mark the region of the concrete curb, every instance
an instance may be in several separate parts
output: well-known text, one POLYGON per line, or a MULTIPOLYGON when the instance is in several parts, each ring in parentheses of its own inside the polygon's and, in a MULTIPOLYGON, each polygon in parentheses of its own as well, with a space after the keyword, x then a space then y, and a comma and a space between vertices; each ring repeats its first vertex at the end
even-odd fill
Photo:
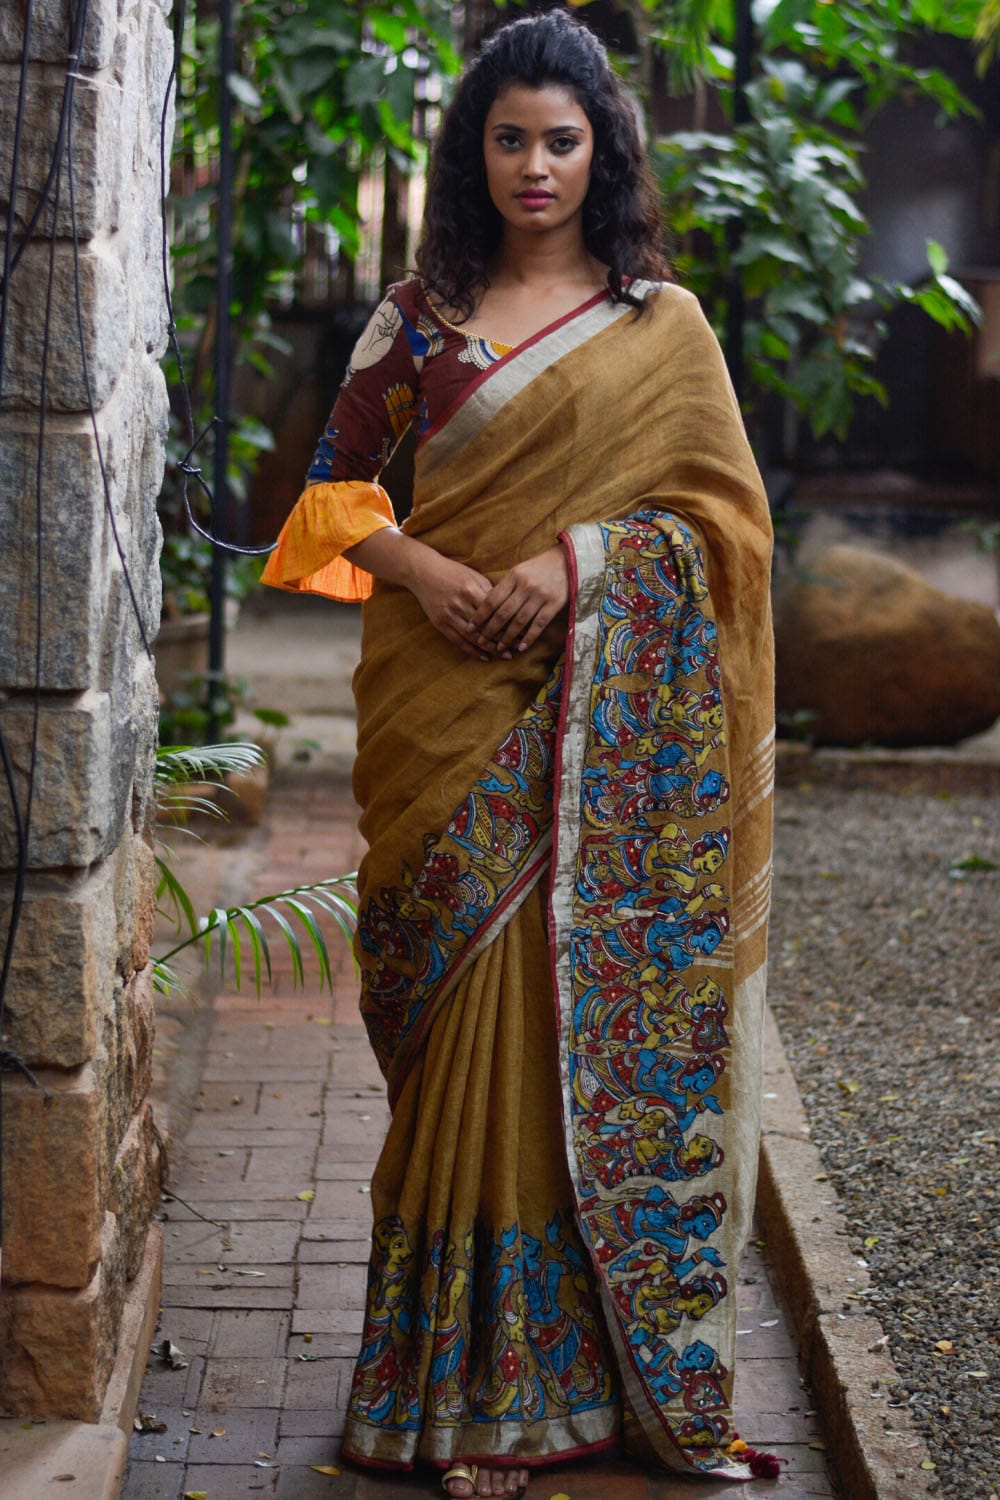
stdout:
POLYGON ((766 1012, 763 1117, 756 1209, 779 1290, 798 1336, 801 1370, 812 1391, 826 1440, 827 1458, 835 1481, 846 1500, 911 1500, 936 1493, 938 1486, 933 1470, 921 1470, 921 1463, 930 1462, 928 1451, 905 1407, 887 1408, 888 1384, 898 1377, 879 1322, 864 1309, 864 1293, 870 1284, 867 1270, 849 1248, 846 1228, 833 1191, 822 1186, 827 1181, 818 1150, 810 1140, 808 1120, 771 1011, 766 1012))

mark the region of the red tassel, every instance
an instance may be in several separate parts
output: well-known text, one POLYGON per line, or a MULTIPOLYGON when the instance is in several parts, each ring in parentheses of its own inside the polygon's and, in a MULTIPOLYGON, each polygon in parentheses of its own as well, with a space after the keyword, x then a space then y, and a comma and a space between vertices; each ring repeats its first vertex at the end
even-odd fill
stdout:
POLYGON ((746 1461, 754 1477, 762 1479, 777 1479, 780 1475, 781 1465, 789 1463, 787 1459, 778 1457, 769 1453, 748 1448, 741 1458, 746 1461))

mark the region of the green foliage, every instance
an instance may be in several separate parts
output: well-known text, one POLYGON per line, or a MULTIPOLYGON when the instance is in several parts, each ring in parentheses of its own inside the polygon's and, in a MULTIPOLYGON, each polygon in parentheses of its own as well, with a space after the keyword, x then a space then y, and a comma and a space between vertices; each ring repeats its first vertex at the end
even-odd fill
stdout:
POLYGON ((249 712, 262 728, 277 731, 288 727, 292 721, 282 710, 256 705, 247 678, 238 675, 185 673, 175 687, 161 699, 159 717, 159 737, 161 744, 184 743, 203 747, 206 740, 232 729, 239 711, 249 712))
MULTIPOLYGON (((949 116, 972 108, 946 74, 910 62, 910 40, 924 29, 969 38, 979 4, 911 0, 827 4, 820 0, 758 0, 753 11, 758 27, 754 80, 744 92, 750 119, 725 134, 686 131, 657 142, 671 225, 680 243, 677 266, 686 284, 699 294, 719 332, 735 284, 746 298, 745 354, 750 403, 763 392, 776 392, 808 421, 814 435, 845 436, 858 397, 887 398, 872 366, 886 331, 885 313, 902 301, 914 305, 947 329, 969 331, 978 317, 977 305, 948 273, 941 247, 928 245, 928 278, 915 289, 858 274, 860 251, 869 227, 857 201, 863 182, 861 133, 879 108, 901 88, 923 94, 949 116)), ((664 23, 652 33, 655 42, 668 46, 681 16, 698 35, 689 38, 679 71, 697 72, 729 108, 732 97, 732 7, 686 0, 656 8, 664 23)))
MULTIPOLYGON (((208 610, 212 555, 211 543, 196 533, 184 532, 167 532, 164 537, 160 561, 161 580, 163 589, 163 618, 176 618, 208 610)), ((262 565, 259 558, 240 556, 231 561, 225 572, 225 589, 227 597, 237 602, 242 601, 258 581, 262 565)))
POLYGON ((1000 61, 1000 0, 982 0, 975 26, 974 37, 978 50, 977 71, 983 77, 990 67, 1000 61))
MULTIPOLYGON (((170 201, 175 318, 193 396, 196 430, 207 428, 214 411, 213 369, 218 233, 218 118, 221 89, 227 87, 232 104, 234 166, 231 323, 235 366, 248 365, 266 378, 288 347, 273 331, 270 313, 276 301, 290 301, 310 236, 320 238, 332 254, 355 255, 360 241, 358 187, 375 154, 386 150, 398 169, 405 172, 422 163, 425 149, 414 124, 420 79, 457 72, 450 7, 442 0, 392 0, 374 5, 354 0, 244 0, 235 7, 235 69, 225 82, 219 76, 219 22, 209 7, 188 7, 181 49, 170 201)), ((228 488, 237 502, 245 500, 249 478, 261 453, 274 445, 267 425, 238 411, 230 411, 228 488)), ((160 512, 166 533, 186 533, 180 464, 190 440, 179 401, 175 401, 160 512)), ((211 476, 215 433, 210 427, 194 461, 211 476)), ((204 497, 194 482, 189 488, 196 513, 205 520, 204 497)), ((169 353, 164 363, 168 382, 177 386, 176 364, 169 353)))
MULTIPOLYGON (((422 159, 422 145, 412 129, 418 80, 430 71, 440 75, 457 72, 458 60, 451 41, 450 9, 440 0, 399 0, 378 6, 351 0, 251 0, 237 7, 237 70, 227 81, 235 107, 233 135, 238 191, 234 206, 233 313, 245 338, 279 289, 286 289, 302 255, 301 222, 314 223, 334 232, 349 255, 358 247, 358 185, 372 155, 386 144, 403 171, 422 159)), ((175 152, 193 164, 210 163, 216 151, 220 80, 218 74, 218 22, 212 18, 188 21, 175 152)), ((194 231, 181 251, 190 310, 207 313, 214 291, 213 188, 201 179, 174 199, 181 224, 194 231)))
MULTIPOLYGON (((153 959, 154 984, 159 993, 169 995, 180 983, 171 961, 187 949, 201 943, 207 965, 216 946, 219 955, 220 977, 225 978, 227 954, 231 959, 233 982, 241 988, 248 957, 258 998, 265 978, 271 983, 272 965, 268 928, 272 926, 287 944, 292 961, 293 984, 305 983, 304 936, 315 957, 322 985, 332 989, 332 969, 329 947, 321 922, 328 918, 339 934, 351 942, 357 918, 356 876, 349 874, 295 887, 226 908, 216 907, 206 916, 198 916, 186 888, 172 866, 170 852, 161 843, 155 856, 158 873, 157 906, 184 936, 165 953, 153 959)), ((182 826, 193 812, 226 817, 218 802, 192 790, 192 783, 221 782, 228 776, 245 774, 264 763, 264 752, 250 742, 201 746, 164 746, 157 753, 155 776, 161 815, 167 822, 182 826)))

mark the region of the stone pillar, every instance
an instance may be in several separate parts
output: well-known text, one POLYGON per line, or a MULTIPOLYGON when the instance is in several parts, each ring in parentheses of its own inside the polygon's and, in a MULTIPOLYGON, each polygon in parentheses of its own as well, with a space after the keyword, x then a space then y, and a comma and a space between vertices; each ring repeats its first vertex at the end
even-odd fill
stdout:
MULTIPOLYGON (((144 650, 126 580, 126 567, 149 640, 159 618, 157 493, 161 482, 168 407, 161 370, 166 318, 160 263, 160 119, 173 54, 165 0, 93 0, 77 66, 71 136, 64 142, 58 206, 51 199, 13 275, 0 414, 0 718, 24 806, 34 727, 36 675, 40 692, 26 889, 7 1000, 5 1042, 35 1071, 43 1091, 8 1073, 3 1086, 4 1219, 0 1332, 0 1407, 9 1413, 99 1420, 118 1350, 123 1309, 142 1265, 159 1184, 159 1159, 148 1102, 153 1023, 149 951, 153 914, 153 771, 157 709, 154 669, 144 650), (46 305, 51 307, 40 488, 36 483, 46 305), (41 569, 36 569, 36 510, 40 490, 41 569), (36 660, 36 593, 41 588, 41 647, 36 660), (69 168, 79 246, 74 254, 69 168)), ((6 214, 20 62, 27 46, 29 82, 14 218, 16 245, 40 199, 56 145, 67 72, 68 0, 36 0, 31 34, 25 39, 25 0, 0 3, 0 227, 6 214)), ((6 932, 17 852, 10 800, 0 779, 0 939, 6 932)))

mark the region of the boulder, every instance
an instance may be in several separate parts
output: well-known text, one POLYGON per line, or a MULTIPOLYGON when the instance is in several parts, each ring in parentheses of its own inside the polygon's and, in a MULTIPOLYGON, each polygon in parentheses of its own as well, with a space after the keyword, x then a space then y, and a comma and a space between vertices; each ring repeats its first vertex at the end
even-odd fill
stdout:
POLYGON ((920 574, 887 556, 840 544, 816 554, 780 581, 774 593, 778 714, 784 718, 812 712, 808 732, 817 744, 855 746, 868 743, 891 747, 950 744, 990 727, 1000 715, 1000 625, 989 606, 937 591, 920 574))

